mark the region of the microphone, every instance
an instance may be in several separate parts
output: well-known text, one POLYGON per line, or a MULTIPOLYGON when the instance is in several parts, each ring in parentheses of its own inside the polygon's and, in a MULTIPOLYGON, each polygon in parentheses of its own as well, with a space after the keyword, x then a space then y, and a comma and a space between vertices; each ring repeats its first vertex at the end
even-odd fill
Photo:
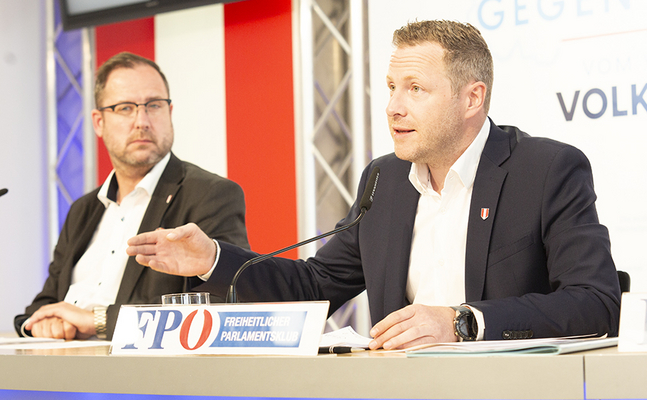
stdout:
POLYGON ((243 271, 252 265, 263 261, 281 253, 285 252, 309 243, 346 230, 358 224, 372 205, 379 177, 380 171, 379 167, 374 167, 371 174, 360 202, 360 213, 355 220, 348 224, 337 228, 331 231, 268 254, 258 256, 247 261, 239 268, 233 278, 226 296, 226 303, 237 303, 236 284, 239 277, 243 271))
POLYGON ((0 189, 0 197, 7 193, 8 191, 8 189, 4 188, 2 189, 0 189))

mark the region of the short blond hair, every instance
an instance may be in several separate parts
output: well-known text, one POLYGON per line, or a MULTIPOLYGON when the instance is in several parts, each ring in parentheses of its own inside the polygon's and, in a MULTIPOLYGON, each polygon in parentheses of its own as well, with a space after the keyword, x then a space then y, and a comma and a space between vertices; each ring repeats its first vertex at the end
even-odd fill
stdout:
POLYGON ((484 109, 487 115, 489 109, 493 80, 493 60, 487 44, 478 29, 470 24, 463 24, 458 22, 441 20, 411 22, 394 32, 392 44, 397 48, 420 45, 427 43, 438 43, 445 51, 443 59, 447 75, 451 83, 453 93, 457 95, 462 88, 474 81, 479 81, 484 83, 486 87, 486 96, 484 100, 484 109))

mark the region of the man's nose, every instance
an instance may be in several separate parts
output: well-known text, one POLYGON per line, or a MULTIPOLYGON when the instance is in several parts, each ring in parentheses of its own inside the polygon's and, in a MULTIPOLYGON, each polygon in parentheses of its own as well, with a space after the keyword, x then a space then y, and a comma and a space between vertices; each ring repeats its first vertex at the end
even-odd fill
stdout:
POLYGON ((150 119, 147 110, 146 106, 142 104, 138 104, 136 109, 135 112, 135 118, 136 127, 140 128, 145 127, 149 127, 150 125, 150 119))
POLYGON ((393 91, 389 99, 386 109, 387 116, 392 117, 398 115, 403 116, 407 113, 406 109, 406 105, 402 94, 397 91, 393 91))

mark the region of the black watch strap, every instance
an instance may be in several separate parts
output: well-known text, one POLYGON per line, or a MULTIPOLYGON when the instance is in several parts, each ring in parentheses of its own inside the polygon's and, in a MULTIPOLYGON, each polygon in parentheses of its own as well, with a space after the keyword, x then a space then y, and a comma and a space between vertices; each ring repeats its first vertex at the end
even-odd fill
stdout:
POLYGON ((462 306, 451 306, 456 312, 454 319, 454 332, 457 337, 464 341, 472 341, 476 340, 478 333, 478 324, 472 311, 468 307, 462 306))

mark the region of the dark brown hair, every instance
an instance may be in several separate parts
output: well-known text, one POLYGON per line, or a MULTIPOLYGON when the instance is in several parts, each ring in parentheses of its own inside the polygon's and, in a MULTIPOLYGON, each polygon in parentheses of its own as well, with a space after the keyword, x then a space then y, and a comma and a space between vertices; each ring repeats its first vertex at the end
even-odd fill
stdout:
POLYGON ((95 85, 94 90, 95 104, 97 108, 101 107, 102 98, 106 83, 110 73, 119 68, 133 68, 137 65, 148 65, 155 69, 160 75, 165 85, 168 95, 170 96, 169 86, 165 76, 157 64, 151 60, 129 52, 122 52, 113 56, 100 66, 96 74, 95 85))

